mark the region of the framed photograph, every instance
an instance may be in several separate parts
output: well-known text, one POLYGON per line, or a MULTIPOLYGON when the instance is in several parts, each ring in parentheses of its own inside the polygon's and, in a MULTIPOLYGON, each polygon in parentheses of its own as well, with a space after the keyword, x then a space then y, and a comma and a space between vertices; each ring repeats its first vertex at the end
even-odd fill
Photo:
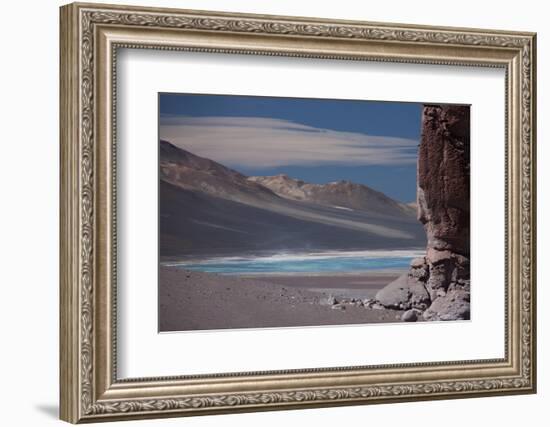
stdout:
POLYGON ((88 4, 73 4, 61 7, 61 319, 61 418, 72 423, 279 409, 532 393, 536 391, 535 250, 535 34, 527 33, 88 4))

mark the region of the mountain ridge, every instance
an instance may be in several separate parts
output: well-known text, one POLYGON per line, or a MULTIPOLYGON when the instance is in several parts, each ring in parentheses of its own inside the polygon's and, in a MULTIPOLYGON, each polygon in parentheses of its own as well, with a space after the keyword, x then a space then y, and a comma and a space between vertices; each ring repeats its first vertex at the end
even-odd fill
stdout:
POLYGON ((276 196, 295 201, 313 203, 335 208, 357 210, 393 216, 415 216, 416 210, 408 205, 395 200, 381 192, 373 189, 366 185, 344 180, 320 184, 311 183, 282 174, 271 176, 247 176, 224 165, 207 158, 201 157, 174 145, 167 141, 161 140, 160 145, 161 178, 168 182, 187 189, 196 189, 212 195, 236 201, 250 202, 253 193, 263 199, 272 199, 276 196), (228 191, 230 184, 232 191, 228 191))
POLYGON ((361 184, 346 180, 335 181, 324 184, 316 184, 293 178, 285 174, 270 176, 250 176, 248 180, 261 184, 280 196, 290 199, 301 201, 305 200, 323 205, 351 209, 370 210, 389 214, 388 209, 395 209, 397 214, 415 215, 415 210, 406 204, 395 200, 381 192, 373 189, 365 184, 361 184))
POLYGON ((160 140, 160 175, 161 179, 185 189, 196 189, 211 195, 238 201, 250 202, 253 198, 269 199, 277 195, 264 186, 247 180, 246 176, 213 160, 198 156, 186 150, 179 148, 167 141, 160 140))

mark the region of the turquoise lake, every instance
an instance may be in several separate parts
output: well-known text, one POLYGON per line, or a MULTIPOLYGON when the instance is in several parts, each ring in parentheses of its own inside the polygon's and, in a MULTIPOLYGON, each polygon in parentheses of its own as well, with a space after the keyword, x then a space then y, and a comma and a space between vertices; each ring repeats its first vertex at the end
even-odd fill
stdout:
POLYGON ((164 265, 173 266, 184 269, 221 274, 235 274, 246 275, 283 273, 281 274, 304 273, 339 273, 389 269, 406 269, 414 257, 421 256, 422 251, 385 251, 381 252, 371 251, 364 252, 345 252, 302 254, 278 254, 269 256, 245 257, 226 257, 212 258, 201 260, 164 263, 164 265))

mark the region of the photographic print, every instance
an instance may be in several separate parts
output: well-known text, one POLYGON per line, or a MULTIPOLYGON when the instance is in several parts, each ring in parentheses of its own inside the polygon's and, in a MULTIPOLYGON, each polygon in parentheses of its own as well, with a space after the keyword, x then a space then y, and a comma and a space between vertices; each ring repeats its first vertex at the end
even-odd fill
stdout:
POLYGON ((469 320, 470 313, 470 107, 465 105, 224 95, 161 93, 159 97, 159 331, 180 331, 407 322, 469 320))

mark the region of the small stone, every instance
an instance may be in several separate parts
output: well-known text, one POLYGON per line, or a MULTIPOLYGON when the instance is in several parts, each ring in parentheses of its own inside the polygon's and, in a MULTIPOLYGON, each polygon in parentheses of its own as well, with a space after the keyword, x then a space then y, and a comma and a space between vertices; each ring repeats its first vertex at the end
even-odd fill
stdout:
POLYGON ((322 299, 321 302, 322 305, 333 305, 338 303, 338 302, 334 296, 330 295, 327 297, 322 299))
POLYGON ((331 309, 336 310, 344 310, 346 309, 345 305, 339 304, 336 304, 332 305, 331 309))
POLYGON ((416 322, 418 318, 416 310, 406 310, 401 317, 401 320, 405 322, 416 322))
POLYGON ((382 305, 377 303, 374 303, 370 308, 377 310, 382 310, 386 308, 382 305))

